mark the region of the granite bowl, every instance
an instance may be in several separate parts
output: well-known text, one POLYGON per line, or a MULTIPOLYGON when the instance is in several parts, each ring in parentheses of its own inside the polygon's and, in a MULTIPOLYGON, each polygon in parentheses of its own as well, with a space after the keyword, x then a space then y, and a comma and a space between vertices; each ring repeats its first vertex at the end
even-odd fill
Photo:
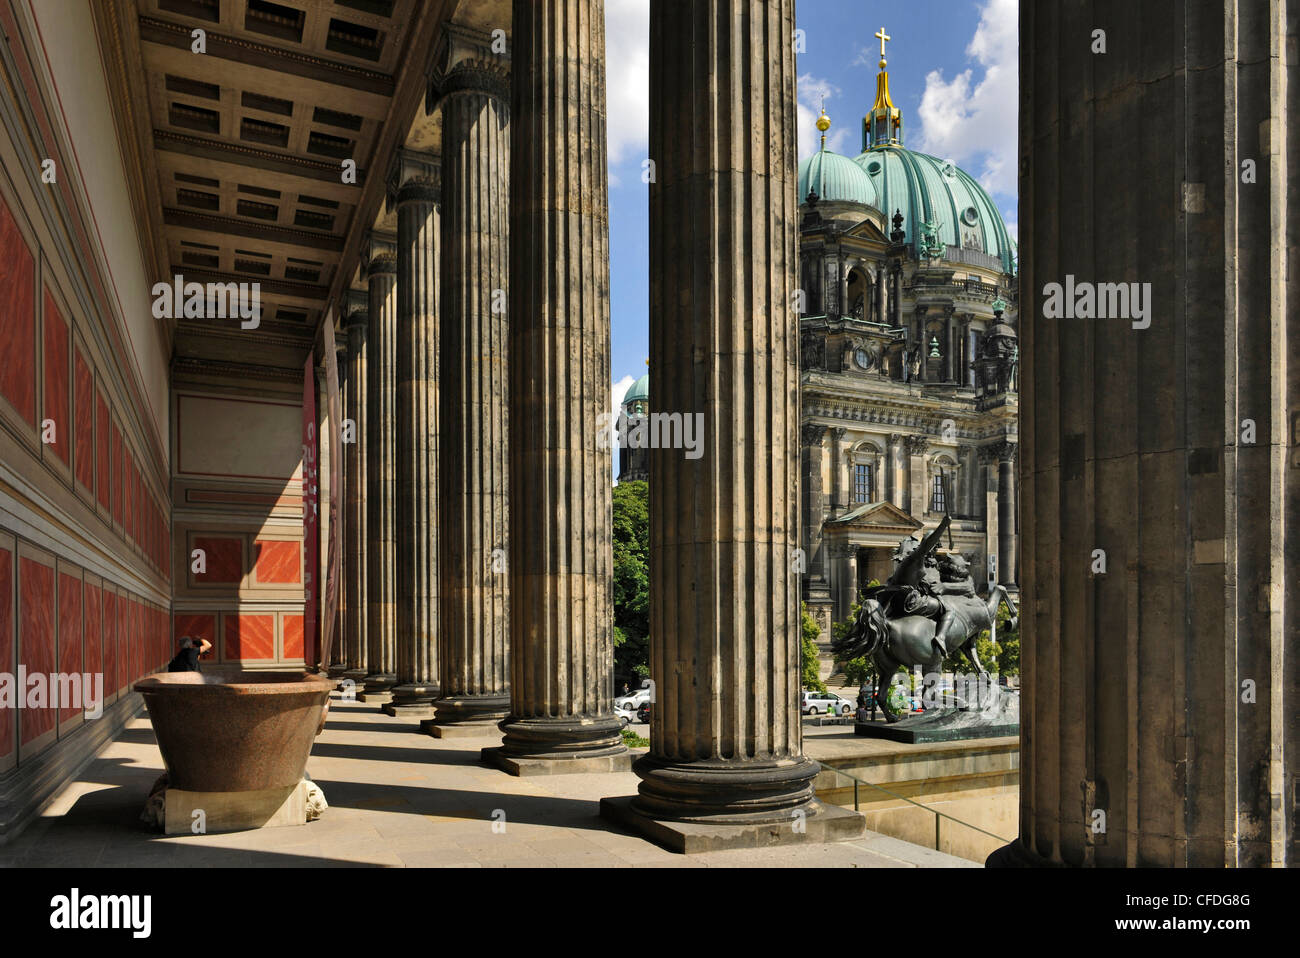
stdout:
POLYGON ((324 676, 294 672, 243 671, 225 674, 188 672, 160 673, 135 683, 133 689, 143 695, 167 772, 169 787, 190 791, 217 792, 251 791, 292 787, 302 780, 314 738, 324 726, 330 694, 337 682, 324 676))

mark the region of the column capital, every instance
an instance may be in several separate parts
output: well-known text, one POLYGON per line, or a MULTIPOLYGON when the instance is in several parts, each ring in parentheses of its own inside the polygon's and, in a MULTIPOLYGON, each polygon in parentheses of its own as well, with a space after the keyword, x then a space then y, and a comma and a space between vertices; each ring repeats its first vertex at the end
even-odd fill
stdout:
POLYGON ((452 22, 445 25, 434 48, 425 106, 426 112, 431 112, 439 100, 452 93, 466 91, 486 93, 509 102, 510 46, 508 31, 511 26, 508 17, 496 35, 452 22))
POLYGON ((1002 441, 990 447, 999 462, 1014 462, 1018 454, 1018 442, 1002 441))
POLYGON ((363 260, 365 276, 367 280, 373 275, 396 273, 396 244, 393 238, 384 234, 370 233, 364 238, 361 252, 363 260))
POLYGON ((435 154, 399 149, 393 158, 386 181, 387 199, 387 209, 394 209, 407 202, 420 202, 437 204, 440 200, 441 184, 441 158, 435 154))
POLYGON ((806 423, 802 426, 801 435, 804 446, 822 446, 828 428, 823 425, 815 423, 806 423))
POLYGON ((344 317, 343 325, 346 330, 355 326, 368 327, 369 298, 367 290, 351 288, 344 295, 343 307, 340 311, 344 317))
POLYGON ((843 441, 848 431, 845 427, 834 427, 830 429, 830 435, 834 442, 838 444, 843 441))
POLYGON ((930 436, 918 435, 906 435, 904 439, 909 455, 922 455, 928 450, 930 443, 930 436))

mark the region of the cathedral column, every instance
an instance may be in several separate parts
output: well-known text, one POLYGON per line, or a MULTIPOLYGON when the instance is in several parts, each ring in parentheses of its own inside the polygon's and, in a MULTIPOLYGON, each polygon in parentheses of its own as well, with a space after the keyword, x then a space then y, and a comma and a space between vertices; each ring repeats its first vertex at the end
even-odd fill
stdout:
POLYGON ((363 682, 368 671, 367 625, 368 621, 368 552, 366 499, 367 479, 366 445, 368 297, 358 291, 349 291, 345 323, 347 350, 344 425, 344 537, 344 561, 343 565, 345 670, 342 677, 352 682, 352 691, 363 682))
POLYGON ((839 542, 830 547, 830 557, 834 565, 833 597, 835 621, 842 622, 848 619, 853 604, 857 599, 859 591, 858 555, 859 547, 850 543, 839 542))
POLYGON ((826 456, 825 442, 827 427, 809 422, 802 427, 804 547, 806 562, 803 584, 803 594, 812 612, 814 604, 820 611, 829 605, 830 597, 826 571, 825 548, 823 544, 823 524, 825 516, 825 497, 823 493, 823 469, 826 456))
POLYGON ((509 82, 504 61, 477 53, 455 61, 441 84, 443 121, 438 506, 439 536, 438 644, 440 691, 435 718, 421 723, 424 730, 437 737, 493 734, 509 705, 508 453, 508 266, 509 82))
POLYGON ((847 452, 845 441, 847 430, 841 427, 830 428, 831 454, 832 517, 838 517, 848 509, 849 496, 846 476, 848 471, 847 452))
POLYGON ((396 515, 397 630, 396 659, 397 682, 392 701, 382 708, 388 715, 422 719, 433 717, 433 702, 438 693, 437 648, 438 506, 437 502, 438 396, 439 186, 434 158, 401 152, 395 170, 397 221, 396 433, 397 486, 396 515))
POLYGON ((906 487, 901 463, 902 459, 902 453, 901 449, 905 436, 897 433, 888 435, 887 441, 886 462, 886 499, 900 509, 907 511, 907 502, 906 487))
MULTIPOLYGON (((684 4, 656 0, 650 7, 650 155, 658 160, 658 180, 650 188, 651 363, 656 407, 702 418, 706 452, 694 461, 671 449, 651 450, 650 671, 656 690, 649 754, 633 765, 642 780, 637 797, 620 806, 626 822, 685 852, 693 846, 681 822, 704 823, 712 846, 826 840, 860 834, 862 817, 818 803, 811 788, 818 766, 802 754, 800 698, 800 621, 797 577, 791 570, 792 549, 798 544, 799 424, 798 318, 792 308, 797 276, 794 0, 721 0, 684 4)), ((615 801, 606 799, 601 811, 615 816, 615 801)))
MULTIPOLYGON (((512 286, 511 394, 512 430, 511 498, 515 523, 510 544, 512 693, 501 749, 484 751, 484 759, 513 774, 628 770, 631 758, 621 737, 621 722, 613 713, 613 636, 611 522, 611 449, 601 425, 609 413, 610 328, 604 42, 604 4, 598 0, 515 0, 513 7, 514 77, 512 88, 511 242, 512 286)), ((654 408, 665 408, 655 392, 660 371, 651 361, 654 408)))
POLYGON ((925 454, 929 447, 929 437, 924 435, 909 435, 903 438, 907 456, 907 511, 918 520, 923 518, 929 507, 925 454))
POLYGON ((1300 575, 1300 277, 1296 216, 1300 167, 1294 101, 1300 81, 1295 55, 1300 29, 1294 2, 1197 2, 1106 6, 1107 55, 1059 39, 1090 35, 1100 4, 1021 4, 1020 12, 1021 427, 1023 665, 1020 838, 1001 859, 1117 867, 1293 867, 1300 863, 1295 797, 1300 773, 1300 575), (1077 286, 1130 279, 1143 303, 1121 319, 1063 319, 1057 309, 1069 276, 1077 286))
POLYGON ((357 697, 362 701, 384 703, 391 699, 391 689, 396 683, 396 537, 395 510, 396 487, 395 357, 396 339, 396 256, 391 242, 372 236, 369 241, 366 275, 369 289, 369 330, 366 346, 366 508, 367 566, 367 618, 368 672, 365 678, 365 690, 357 697))
POLYGON ((977 454, 980 465, 981 484, 983 491, 981 506, 984 523, 984 548, 986 559, 985 565, 976 577, 977 582, 987 583, 990 577, 987 562, 987 556, 995 556, 998 564, 993 577, 1001 579, 1000 540, 999 532, 1000 528, 999 492, 998 445, 978 448, 977 454))
POLYGON ((998 582, 1004 585, 1015 585, 1017 581, 1017 478, 1015 468, 1017 443, 1004 442, 997 445, 998 476, 998 582))

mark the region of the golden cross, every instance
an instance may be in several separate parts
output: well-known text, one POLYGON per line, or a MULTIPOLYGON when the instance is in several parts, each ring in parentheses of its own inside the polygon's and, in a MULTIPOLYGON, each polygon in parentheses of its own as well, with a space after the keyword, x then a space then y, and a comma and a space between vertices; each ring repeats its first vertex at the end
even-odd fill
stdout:
POLYGON ((882 60, 885 56, 885 43, 893 38, 885 33, 885 29, 882 25, 882 29, 873 36, 881 40, 881 54, 882 60))

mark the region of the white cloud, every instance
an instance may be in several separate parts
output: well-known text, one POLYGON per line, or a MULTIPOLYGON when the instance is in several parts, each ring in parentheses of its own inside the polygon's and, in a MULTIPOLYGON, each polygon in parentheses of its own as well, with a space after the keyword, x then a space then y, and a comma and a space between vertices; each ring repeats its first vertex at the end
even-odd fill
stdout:
POLYGON ((611 168, 638 154, 643 157, 648 147, 649 83, 649 0, 607 0, 605 11, 606 23, 606 79, 608 143, 608 161, 611 168))
POLYGON ((966 50, 967 56, 976 60, 984 73, 977 82, 972 67, 946 81, 941 70, 932 71, 926 77, 926 87, 918 110, 921 127, 917 145, 920 150, 947 159, 971 171, 990 192, 1013 195, 1017 192, 1018 42, 1018 0, 985 0, 976 32, 966 50))
MULTIPOLYGON (((613 453, 612 458, 612 473, 616 478, 619 467, 619 457, 616 442, 615 428, 617 421, 617 416, 621 409, 622 400, 637 378, 630 375, 626 375, 612 384, 610 410, 611 415, 610 432, 610 442, 613 453)), ((618 485, 615 477, 613 485, 618 485)))
POLYGON ((805 73, 797 79, 797 110, 798 156, 802 158, 810 155, 820 149, 820 133, 814 125, 822 109, 823 97, 828 105, 827 112, 834 122, 827 136, 827 150, 843 154, 849 142, 850 125, 836 118, 829 104, 842 94, 841 89, 829 81, 805 73))

